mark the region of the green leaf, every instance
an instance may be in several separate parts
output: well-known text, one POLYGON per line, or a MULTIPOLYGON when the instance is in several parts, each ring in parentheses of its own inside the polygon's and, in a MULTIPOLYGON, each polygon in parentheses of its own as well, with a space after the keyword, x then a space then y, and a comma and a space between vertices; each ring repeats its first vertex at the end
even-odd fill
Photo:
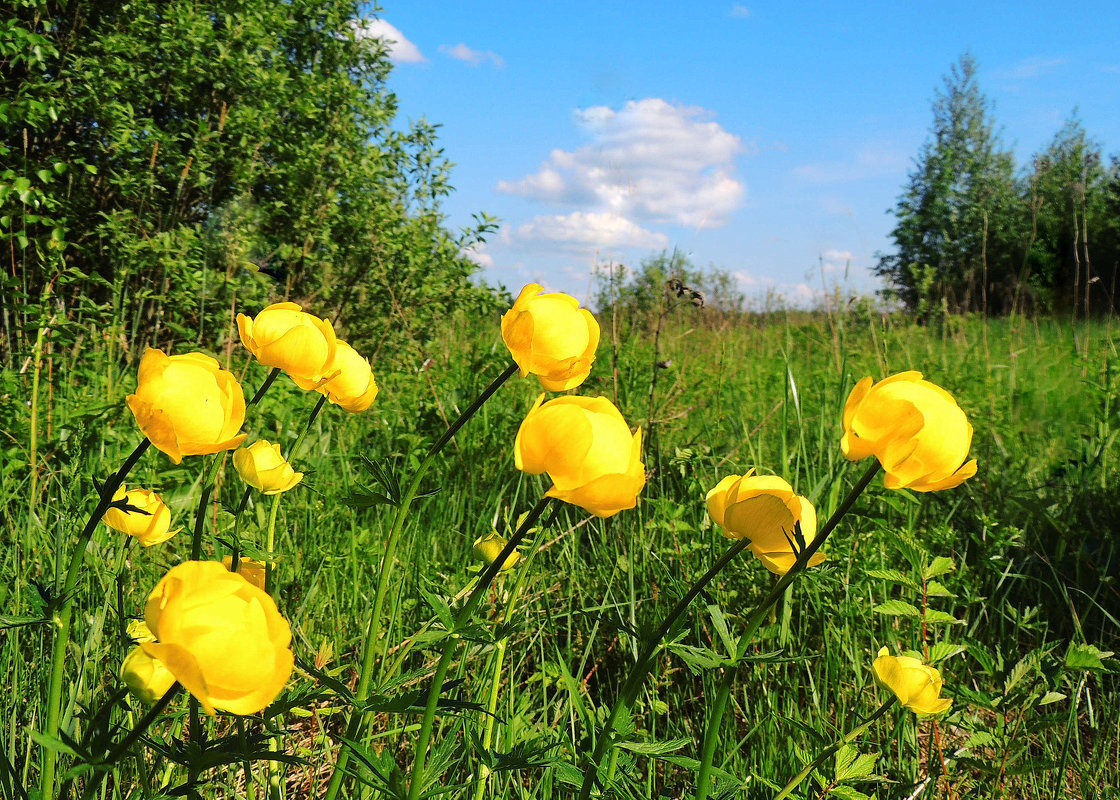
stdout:
POLYGON ((706 670, 712 669, 730 663, 730 659, 717 653, 711 649, 680 644, 670 644, 667 649, 679 657, 693 673, 699 674, 706 670))
POLYGON ((1066 699, 1067 695, 1063 693, 1053 691, 1049 691, 1038 701, 1037 705, 1040 706, 1048 705, 1066 699))
POLYGON ((924 581, 928 581, 934 578, 952 571, 956 569, 955 563, 949 558, 942 556, 936 556, 923 571, 922 576, 924 581))
POLYGON ((871 570, 867 570, 867 576, 905 585, 916 590, 920 588, 918 582, 899 570, 891 569, 875 569, 871 570))
POLYGON ((918 608, 907 602, 895 599, 878 605, 873 608, 873 612, 890 616, 899 617, 920 617, 921 613, 918 608))
POLYGON ((656 757, 670 753, 692 744, 692 738, 682 737, 661 742, 639 742, 627 741, 617 742, 616 746, 637 754, 656 757))
POLYGON ((1087 670, 1106 670, 1103 660, 1109 658, 1115 654, 1111 651, 1103 651, 1090 644, 1071 643, 1065 658, 1065 666, 1070 669, 1087 670))
POLYGON ((935 644, 931 647, 929 652, 928 663, 935 664, 945 660, 966 651, 965 646, 942 641, 935 644))
POLYGON ((923 622, 930 624, 963 624, 963 621, 945 612, 933 609, 927 609, 923 616, 923 622))
POLYGON ((728 657, 733 657, 736 651, 736 643, 730 632, 726 619, 722 611, 718 605, 713 604, 706 607, 717 634, 727 653, 728 657))
POLYGON ((931 580, 926 585, 925 594, 930 597, 955 597, 955 594, 946 589, 941 583, 931 580))

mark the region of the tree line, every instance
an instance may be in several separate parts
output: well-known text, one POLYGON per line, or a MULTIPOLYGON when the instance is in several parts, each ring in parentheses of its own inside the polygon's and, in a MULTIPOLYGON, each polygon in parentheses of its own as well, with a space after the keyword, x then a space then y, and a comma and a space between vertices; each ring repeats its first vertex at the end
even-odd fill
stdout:
POLYGON ((204 3, 168 3, 158 0, 16 0, 0 13, 0 328, 0 362, 16 367, 44 326, 58 337, 95 328, 135 352, 174 340, 204 341, 203 330, 229 326, 232 305, 287 298, 312 306, 317 314, 343 320, 348 338, 393 350, 425 339, 433 321, 468 303, 489 301, 468 279, 476 268, 462 253, 494 226, 483 214, 468 231, 447 231, 439 203, 450 191, 448 162, 438 144, 436 126, 422 120, 403 126, 396 121, 397 99, 386 86, 391 67, 384 41, 362 35, 361 5, 355 0, 220 0, 204 3))
POLYGON ((887 282, 887 294, 923 317, 942 312, 978 312, 992 314, 1051 312, 1086 316, 1119 310, 1117 293, 1120 264, 1120 157, 1107 158, 1073 113, 1046 148, 1021 167, 1003 143, 994 123, 991 104, 977 84, 975 59, 965 53, 951 69, 934 97, 932 133, 922 148, 895 207, 894 253, 878 254, 877 274, 887 282))

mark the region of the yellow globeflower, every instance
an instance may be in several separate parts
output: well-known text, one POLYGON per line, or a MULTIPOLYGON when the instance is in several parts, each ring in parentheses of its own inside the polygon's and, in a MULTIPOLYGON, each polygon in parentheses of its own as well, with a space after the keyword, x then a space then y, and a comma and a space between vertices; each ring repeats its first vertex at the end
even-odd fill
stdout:
POLYGON ((885 471, 884 485, 891 489, 905 488, 925 492, 955 487, 976 473, 976 460, 967 461, 973 430, 963 411, 952 396, 942 388, 924 379, 919 371, 898 373, 875 384, 870 376, 859 381, 848 398, 843 415, 842 451, 849 460, 858 460, 875 454, 885 471))
MULTIPOLYGON (((497 559, 508 542, 505 538, 501 536, 495 531, 481 536, 473 543, 472 554, 475 559, 490 565, 497 559)), ((515 548, 505 559, 499 570, 507 571, 513 568, 520 559, 520 552, 515 548)))
POLYGON ((175 683, 176 679, 163 663, 145 653, 141 647, 137 646, 132 649, 121 664, 120 677, 130 692, 145 704, 151 705, 157 702, 171 687, 175 683))
POLYGON ((513 306, 501 319, 502 337, 523 377, 531 373, 537 375, 544 389, 562 391, 577 387, 587 378, 594 360, 601 330, 590 310, 578 308, 578 301, 572 296, 562 293, 543 293, 543 286, 531 282, 523 288, 513 306))
POLYGON ((279 444, 274 444, 264 440, 259 440, 246 447, 239 448, 233 455, 234 466, 244 482, 268 495, 278 494, 287 491, 297 485, 302 479, 304 473, 297 473, 281 455, 279 444))
POLYGON ((149 348, 140 362, 137 390, 125 399, 141 430, 156 448, 167 454, 176 465, 187 455, 209 454, 238 447, 247 436, 238 433, 245 419, 245 401, 241 387, 231 373, 221 368, 215 359, 198 352, 169 356, 159 350, 149 348))
POLYGON ((598 517, 608 517, 636 505, 636 497, 645 485, 645 473, 641 458, 641 429, 632 434, 619 410, 605 397, 562 396, 545 403, 542 393, 519 428, 514 445, 515 466, 531 475, 547 472, 554 484, 546 494, 581 507, 598 517))
POLYGON ((113 502, 125 501, 129 505, 142 510, 141 512, 127 511, 117 508, 109 508, 103 516, 103 522, 111 528, 135 537, 143 546, 147 547, 168 540, 181 529, 169 530, 171 522, 171 513, 158 494, 148 489, 136 489, 128 490, 122 485, 114 495, 113 502))
POLYGON ((146 602, 145 619, 157 641, 140 643, 145 653, 161 662, 200 702, 209 714, 219 709, 242 715, 257 713, 273 701, 286 684, 294 663, 289 625, 280 614, 273 599, 239 574, 231 573, 219 562, 186 561, 172 568, 157 585, 146 602))
MULTIPOLYGON (((794 494, 792 486, 780 477, 757 475, 751 469, 745 476, 731 475, 723 478, 705 497, 711 519, 724 528, 724 536, 734 539, 750 538, 749 548, 769 571, 783 576, 793 565, 798 555, 793 546, 798 542, 795 534, 798 528, 806 546, 814 540, 817 530, 816 508, 805 498, 794 494)), ((825 554, 815 553, 809 560, 807 566, 815 566, 825 560, 825 554)))
POLYGON ((940 697, 943 684, 940 673, 936 668, 923 664, 919 659, 907 656, 890 656, 887 647, 881 647, 873 664, 873 670, 880 685, 894 693, 902 704, 921 716, 941 713, 951 707, 952 699, 940 697))
POLYGON ((332 323, 303 311, 297 303, 284 302, 270 305, 253 317, 242 314, 236 315, 241 342, 263 366, 281 368, 304 388, 306 383, 316 384, 328 376, 328 368, 335 354, 336 339, 332 323))
POLYGON ((378 387, 374 379, 369 361, 363 357, 345 342, 339 339, 333 360, 327 369, 327 373, 334 376, 325 382, 317 385, 311 382, 296 379, 296 383, 305 389, 316 389, 327 396, 330 402, 352 413, 362 412, 368 409, 378 394, 378 387))
MULTIPOLYGON (((264 590, 266 582, 266 566, 264 562, 242 556, 239 559, 237 573, 243 576, 249 583, 258 588, 264 590)), ((226 569, 231 571, 232 563, 232 556, 227 555, 221 560, 226 569)))

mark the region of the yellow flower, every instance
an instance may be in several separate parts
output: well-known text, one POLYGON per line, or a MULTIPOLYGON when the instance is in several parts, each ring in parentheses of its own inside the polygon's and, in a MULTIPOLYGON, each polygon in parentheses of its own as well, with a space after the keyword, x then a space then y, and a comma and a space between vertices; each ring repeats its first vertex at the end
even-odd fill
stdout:
POLYGON ((304 473, 297 473, 281 455, 279 444, 272 444, 265 440, 259 440, 248 446, 238 449, 233 455, 234 466, 244 482, 268 495, 278 494, 287 491, 297 485, 302 479, 304 473))
MULTIPOLYGON (((476 539, 473 545, 472 554, 474 558, 488 565, 492 564, 498 557, 508 542, 495 531, 484 535, 476 539)), ((518 550, 514 549, 505 559, 499 570, 507 571, 513 568, 521 558, 518 550)))
POLYGON ((161 662, 145 653, 141 647, 137 646, 132 649, 121 664, 120 677, 132 694, 145 704, 151 705, 157 702, 171 687, 176 681, 175 677, 161 662))
MULTIPOLYGON (((724 478, 705 496, 710 518, 724 528, 724 535, 733 539, 751 539, 750 549, 766 568, 775 574, 784 575, 793 565, 798 555, 794 548, 798 526, 805 545, 814 541, 817 530, 816 508, 805 498, 794 494, 791 486, 780 477, 756 475, 752 469, 745 476, 731 475, 724 478)), ((821 552, 810 557, 807 566, 815 566, 827 558, 821 552)))
POLYGON ((239 574, 231 573, 219 562, 187 561, 172 568, 157 585, 146 602, 145 620, 158 641, 140 643, 145 653, 163 663, 174 677, 198 699, 209 714, 219 709, 242 715, 258 713, 274 700, 286 684, 294 662, 289 624, 282 618, 272 598, 239 574))
MULTIPOLYGON (((242 556, 239 559, 237 573, 243 576, 250 584, 264 591, 266 582, 266 566, 264 562, 242 556)), ((222 563, 227 570, 231 570, 232 564, 232 556, 228 555, 222 558, 222 563)))
POLYGON ((304 383, 316 384, 329 374, 328 368, 335 354, 336 339, 332 323, 302 311, 298 303, 284 302, 270 305, 257 314, 255 318, 242 314, 237 315, 239 333, 243 344, 262 365, 282 369, 305 388, 304 383))
POLYGON ((898 373, 874 384, 870 376, 859 381, 848 398, 843 415, 842 451, 847 458, 854 461, 875 454, 885 471, 884 485, 891 489, 906 488, 923 492, 955 487, 976 473, 976 460, 966 461, 974 430, 956 400, 941 387, 923 379, 920 371, 898 373))
POLYGON ((327 395, 329 401, 352 413, 362 412, 368 409, 378 394, 378 387, 374 379, 369 361, 363 357, 344 341, 338 340, 333 362, 327 367, 327 374, 335 376, 320 384, 295 378, 296 383, 305 389, 315 389, 327 395))
POLYGON ((517 468, 532 474, 548 473, 554 484, 545 494, 581 507, 598 517, 608 517, 636 505, 636 498, 645 484, 645 473, 641 458, 641 429, 632 434, 619 410, 605 397, 562 396, 543 404, 545 394, 541 394, 521 425, 514 444, 515 463, 517 468))
POLYGON ((146 547, 168 540, 181 529, 169 530, 171 522, 171 513, 158 494, 153 491, 145 489, 126 490, 122 485, 114 495, 113 502, 125 501, 129 505, 142 510, 141 512, 125 511, 118 508, 109 508, 103 516, 103 522, 111 528, 134 537, 146 547))
POLYGON ((237 434, 245 419, 245 401, 241 387, 231 373, 221 368, 215 359, 198 352, 169 356, 159 350, 149 348, 140 362, 137 390, 125 399, 141 430, 156 448, 166 453, 176 465, 187 455, 208 454, 235 448, 243 442, 247 435, 237 434))
POLYGON ((523 377, 531 373, 537 375, 544 389, 562 391, 577 387, 588 377, 601 334, 598 323, 588 309, 580 309, 575 298, 563 293, 542 293, 544 287, 531 282, 523 288, 513 306, 501 319, 502 337, 523 377))
POLYGON ((940 697, 943 685, 941 675, 936 668, 923 664, 919 659, 907 656, 890 656, 887 647, 881 647, 873 664, 873 670, 880 685, 894 693, 902 704, 921 716, 941 713, 951 707, 952 699, 940 697))

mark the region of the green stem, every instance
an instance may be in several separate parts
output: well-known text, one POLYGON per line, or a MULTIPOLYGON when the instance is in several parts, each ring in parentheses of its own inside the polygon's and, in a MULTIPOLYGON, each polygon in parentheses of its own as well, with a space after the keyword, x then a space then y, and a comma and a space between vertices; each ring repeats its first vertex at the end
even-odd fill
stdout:
POLYGON ((741 539, 731 546, 688 591, 667 614, 661 625, 647 640, 628 676, 596 742, 596 746, 592 756, 584 768, 584 777, 580 792, 581 800, 589 797, 600 763, 608 748, 612 745, 615 726, 620 716, 629 711, 660 649, 661 642, 695 598, 719 572, 750 544, 750 539, 741 539))
POLYGON ((705 800, 710 789, 710 775, 719 733, 729 694, 738 666, 758 629, 772 607, 783 595, 788 586, 807 568, 808 561, 818 551, 878 472, 881 464, 876 459, 844 499, 817 535, 801 552, 788 572, 780 578, 753 611, 738 642, 734 661, 725 667, 716 701, 707 723, 702 747, 701 764, 698 774, 695 800, 705 800))
POLYGON ((250 406, 257 404, 262 398, 277 378, 281 369, 277 367, 272 369, 263 384, 254 395, 250 401, 245 405, 250 406))
MULTIPOLYGON (((359 678, 355 696, 363 700, 369 692, 374 662, 382 643, 381 617, 395 561, 395 554, 410 507, 418 492, 421 481, 437 455, 459 430, 478 410, 518 369, 517 364, 511 364, 491 383, 434 444, 418 467, 400 501, 384 550, 375 598, 366 628, 359 678)), ((345 770, 350 758, 350 751, 344 747, 340 751, 324 800, 334 800, 340 790, 345 770)), ((355 740, 365 719, 365 711, 355 709, 351 713, 345 733, 346 739, 355 740)))
POLYGON ((829 758, 833 756, 840 749, 853 741, 893 706, 897 699, 893 696, 885 702, 866 720, 819 754, 812 762, 807 765, 788 782, 774 800, 784 800, 800 783, 829 758))
MULTIPOLYGON (((112 498, 134 466, 151 444, 146 438, 136 448, 118 471, 112 474, 101 488, 97 504, 81 533, 70 563, 61 592, 54 597, 62 603, 53 621, 57 629, 53 644, 46 714, 46 736, 52 740, 58 737, 61 708, 61 695, 66 651, 69 644, 73 611, 75 588, 84 558, 84 554, 93 533, 112 502, 112 498)), ((40 797, 53 799, 57 757, 57 751, 44 747, 40 786, 40 797)))
POLYGON ((266 536, 265 592, 273 597, 274 583, 274 561, 275 531, 281 494, 273 495, 266 536))
POLYGON ((408 800, 418 800, 424 782, 423 778, 428 744, 431 736, 438 704, 446 674, 452 662, 452 657, 459 642, 458 630, 468 624, 479 603, 503 564, 551 502, 552 498, 546 496, 541 499, 526 516, 517 530, 491 564, 484 569, 469 597, 456 616, 452 629, 445 640, 429 692, 419 735, 416 743, 413 766, 411 771, 408 800))

